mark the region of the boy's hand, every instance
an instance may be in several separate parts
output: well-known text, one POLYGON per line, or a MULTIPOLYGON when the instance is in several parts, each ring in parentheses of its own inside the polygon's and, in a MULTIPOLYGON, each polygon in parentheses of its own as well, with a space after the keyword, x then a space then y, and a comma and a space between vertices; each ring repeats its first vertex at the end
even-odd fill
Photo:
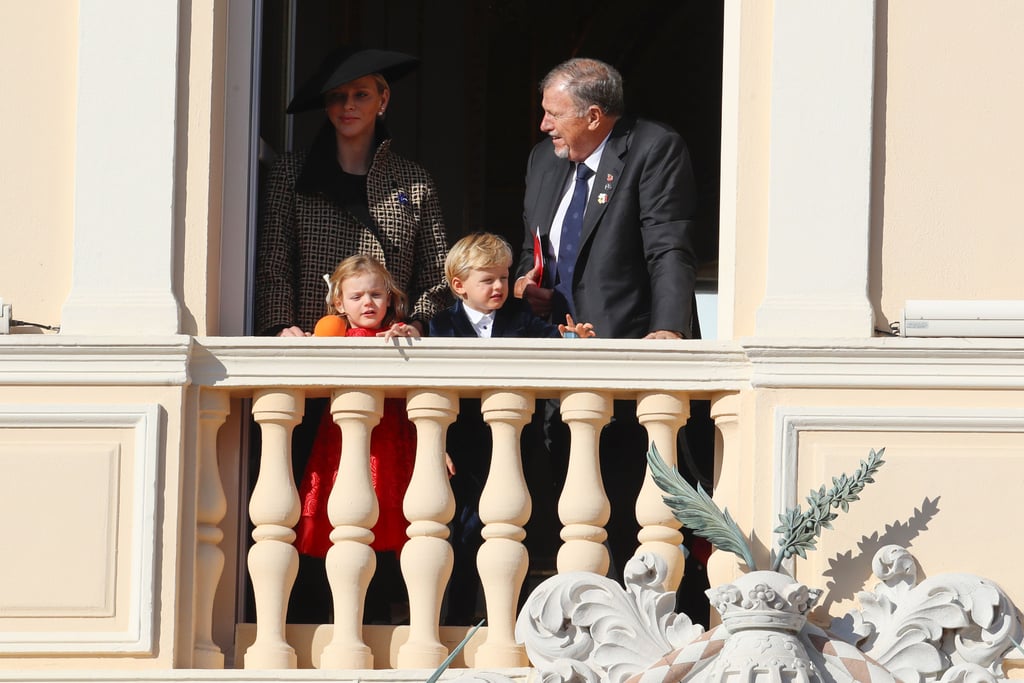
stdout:
POLYGON ((596 334, 591 323, 575 323, 570 315, 566 313, 566 325, 560 324, 558 326, 559 331, 564 337, 567 332, 572 333, 581 338, 596 337, 596 334))

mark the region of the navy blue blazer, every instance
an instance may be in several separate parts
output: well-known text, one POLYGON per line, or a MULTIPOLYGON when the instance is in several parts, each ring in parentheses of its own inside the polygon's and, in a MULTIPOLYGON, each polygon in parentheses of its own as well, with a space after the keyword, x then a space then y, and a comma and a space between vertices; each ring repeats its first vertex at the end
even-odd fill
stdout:
MULTIPOLYGON (((492 337, 542 338, 547 337, 562 337, 556 325, 549 323, 533 314, 529 306, 522 300, 511 296, 496 313, 492 337)), ((464 309, 463 303, 460 299, 452 306, 438 313, 430 321, 428 334, 432 337, 476 337, 477 335, 464 309)))

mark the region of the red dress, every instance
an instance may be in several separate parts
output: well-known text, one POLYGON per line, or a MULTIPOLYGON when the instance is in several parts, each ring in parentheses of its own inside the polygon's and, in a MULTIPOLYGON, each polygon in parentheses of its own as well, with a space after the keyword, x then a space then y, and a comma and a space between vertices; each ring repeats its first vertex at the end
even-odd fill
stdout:
MULTIPOLYGON (((372 530, 375 538, 371 546, 376 551, 400 551, 406 540, 407 522, 404 517, 402 503, 412 475, 416 445, 415 428, 408 419, 404 399, 387 398, 384 403, 382 418, 371 434, 370 447, 370 466, 372 483, 379 503, 379 518, 372 530)), ((332 544, 329 537, 333 527, 327 515, 327 502, 338 472, 341 452, 342 431, 333 420, 328 406, 322 417, 299 489, 301 515, 296 527, 295 545, 300 553, 323 558, 332 544)), ((345 336, 375 336, 378 330, 350 328, 345 336)))

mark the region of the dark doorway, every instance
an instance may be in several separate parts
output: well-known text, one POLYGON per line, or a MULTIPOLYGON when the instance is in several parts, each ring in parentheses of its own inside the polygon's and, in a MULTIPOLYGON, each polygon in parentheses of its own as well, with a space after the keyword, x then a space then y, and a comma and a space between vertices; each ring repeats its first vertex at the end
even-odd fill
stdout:
MULTIPOLYGON (((276 153, 307 147, 323 121, 323 112, 302 113, 289 121, 283 112, 294 88, 308 76, 327 52, 343 42, 396 50, 420 56, 420 69, 395 83, 387 120, 396 151, 426 167, 438 184, 450 242, 478 229, 503 234, 516 249, 522 241, 522 206, 526 160, 532 146, 541 139, 539 81, 553 66, 572 56, 597 57, 615 65, 623 73, 628 112, 667 123, 679 131, 689 145, 698 184, 699 210, 698 252, 702 262, 698 290, 717 292, 717 270, 724 0, 636 0, 627 4, 596 0, 262 0, 259 116, 261 170, 267 170, 276 153)), ((703 559, 691 551, 679 605, 706 625, 707 613, 703 559)), ((698 405, 687 429, 697 470, 708 468, 713 452, 713 422, 698 405)), ((251 596, 246 601, 247 621, 253 618, 251 596)))
POLYGON ((628 111, 662 121, 678 129, 690 147, 699 186, 701 230, 699 247, 705 289, 714 289, 718 238, 723 0, 637 0, 627 4, 604 1, 554 0, 429 1, 413 0, 263 0, 260 127, 268 162, 275 153, 306 146, 324 119, 321 111, 296 115, 290 142, 283 112, 290 95, 289 68, 297 84, 310 74, 324 54, 342 42, 405 51, 423 59, 419 70, 395 84, 389 124, 397 151, 419 162, 433 174, 440 190, 449 237, 453 240, 477 229, 503 234, 517 248, 522 238, 522 197, 527 153, 542 136, 538 130, 541 114, 537 83, 551 67, 571 56, 594 56, 616 65, 624 76, 628 111))

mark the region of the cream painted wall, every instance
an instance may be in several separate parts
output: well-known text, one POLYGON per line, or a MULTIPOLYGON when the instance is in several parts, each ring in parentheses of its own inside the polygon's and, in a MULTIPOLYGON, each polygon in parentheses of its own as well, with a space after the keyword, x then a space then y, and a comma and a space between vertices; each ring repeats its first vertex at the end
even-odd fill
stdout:
MULTIPOLYGON (((1013 0, 995 0, 972 6, 968 22, 961 3, 950 0, 903 0, 879 4, 876 22, 876 102, 871 261, 869 297, 876 310, 876 329, 898 320, 906 299, 1024 299, 1015 269, 1024 250, 1024 226, 1017 200, 1024 174, 1024 56, 1017 48, 1017 38, 1024 30, 1024 5, 1013 0)), ((765 295, 765 255, 769 209, 769 147, 772 76, 772 4, 738 1, 741 42, 734 55, 726 52, 726 75, 730 58, 738 61, 740 94, 730 104, 728 82, 723 107, 723 132, 728 135, 729 115, 735 115, 735 142, 723 140, 722 252, 735 252, 735 272, 723 276, 722 289, 733 286, 732 300, 724 296, 720 317, 733 325, 721 332, 724 339, 752 336, 757 309, 765 295)))
POLYGON ((832 478, 852 474, 872 449, 885 448, 884 465, 856 502, 820 535, 817 547, 795 563, 796 576, 808 585, 828 590, 815 615, 820 622, 827 614, 837 618, 853 607, 855 592, 873 587, 878 580, 871 575, 871 559, 877 550, 890 543, 906 546, 919 563, 919 578, 951 572, 974 573, 997 582, 1017 605, 1024 604, 1024 587, 1017 554, 1005 551, 1009 530, 1019 511, 1019 492, 1024 479, 1024 401, 1017 391, 877 390, 780 389, 746 392, 741 409, 746 427, 741 459, 733 470, 740 481, 731 484, 742 502, 727 506, 742 529, 751 530, 756 561, 765 565, 780 511, 796 503, 806 512, 808 492, 821 486, 833 487, 832 478))
POLYGON ((1024 59, 1019 39, 1024 31, 1024 4, 1014 0, 988 0, 968 6, 956 0, 905 0, 887 3, 887 21, 879 40, 888 42, 885 70, 884 156, 875 160, 876 174, 884 169, 883 230, 880 236, 875 229, 873 254, 882 254, 873 263, 871 294, 883 317, 879 324, 898 320, 906 299, 1024 299, 1019 270, 1024 248, 1024 221, 1020 201, 1024 178, 1024 59))
MULTIPOLYGON (((0 297, 12 305, 15 319, 50 325, 60 324, 61 308, 70 288, 73 221, 78 3, 73 0, 45 0, 45 12, 37 2, 0 2, 0 26, 18 28, 5 31, 0 46, 0 82, 5 90, 0 98, 0 150, 0 206, 4 207, 0 228, 0 297)), ((35 332, 38 328, 13 328, 11 332, 35 332)))

